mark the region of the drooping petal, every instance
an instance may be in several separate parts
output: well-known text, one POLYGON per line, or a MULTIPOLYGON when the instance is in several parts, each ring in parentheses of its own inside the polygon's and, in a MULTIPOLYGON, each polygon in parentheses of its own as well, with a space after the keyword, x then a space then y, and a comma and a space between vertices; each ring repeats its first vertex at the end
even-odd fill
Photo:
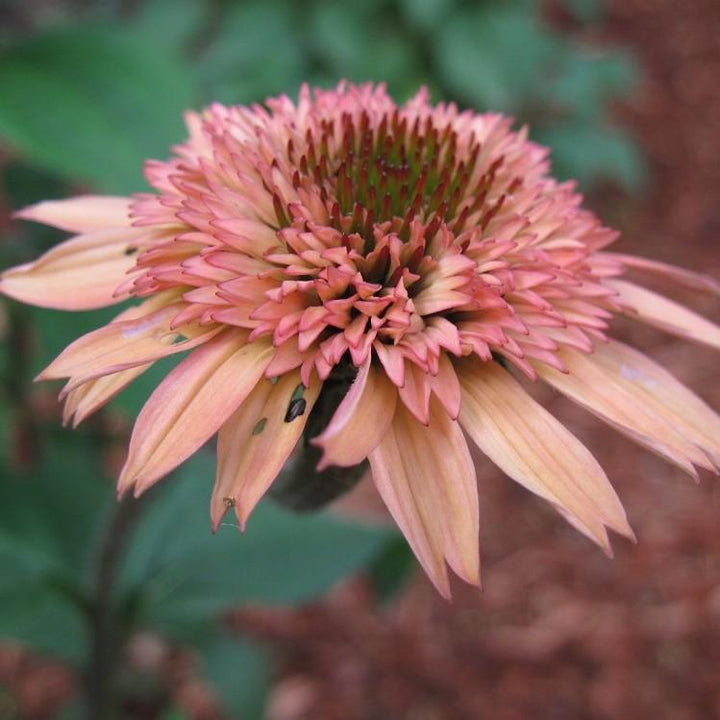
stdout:
POLYGON ((56 227, 63 230, 82 233, 111 228, 129 226, 131 222, 129 214, 130 208, 130 199, 125 197, 84 195, 65 200, 45 201, 27 207, 15 213, 15 217, 56 227))
POLYGON ((522 386, 496 362, 481 363, 465 360, 457 366, 463 395, 459 420, 464 430, 482 451, 509 476, 533 492, 547 500, 572 519, 578 528, 608 551, 609 547, 605 525, 629 537, 633 536, 621 503, 602 469, 590 452, 559 421, 528 395, 522 386))
POLYGON ((617 260, 629 268, 644 272, 666 282, 670 282, 687 289, 720 295, 720 282, 707 275, 648 258, 618 253, 603 253, 603 255, 617 260))
POLYGON ((720 465, 720 416, 688 388, 657 363, 643 353, 618 341, 612 340, 606 343, 598 344, 592 357, 593 361, 618 378, 621 383, 638 393, 647 404, 689 440, 704 450, 713 458, 716 465, 720 465))
POLYGON ((430 411, 430 423, 427 428, 416 420, 403 403, 397 403, 395 415, 384 439, 369 456, 373 478, 379 492, 429 577, 443 596, 450 597, 449 582, 445 565, 445 560, 458 575, 471 584, 479 584, 479 523, 477 488, 474 468, 465 439, 457 422, 450 419, 440 404, 433 398, 430 411))
POLYGON ((393 417, 397 400, 397 390, 382 369, 372 364, 371 359, 368 358, 334 414, 330 423, 324 432, 311 442, 323 450, 323 456, 317 470, 322 471, 331 465, 350 467, 359 464, 375 449, 385 435, 393 417))
POLYGON ((148 233, 140 229, 127 227, 109 230, 99 230, 74 237, 52 248, 37 260, 9 269, 0 276, 0 291, 15 299, 38 306, 66 310, 88 310, 115 304, 127 298, 127 293, 115 294, 116 288, 127 279, 127 273, 134 267, 135 259, 132 250, 148 233))
POLYGON ((601 362, 595 361, 594 357, 568 348, 564 348, 557 352, 569 370, 566 375, 544 364, 536 363, 535 367, 540 377, 560 391, 618 429, 629 437, 677 466, 692 476, 697 477, 693 464, 713 469, 705 454, 653 408, 638 385, 629 381, 620 374, 608 370, 601 362))
POLYGON ((118 489, 121 494, 134 485, 136 495, 141 493, 197 450, 219 429, 253 389, 263 373, 272 356, 272 346, 266 338, 247 344, 247 333, 243 331, 227 331, 193 352, 171 371, 150 397, 137 419, 130 442, 128 457, 118 482, 118 489))
POLYGON ((618 292, 620 300, 629 307, 631 311, 635 311, 639 319, 649 324, 676 335, 720 349, 720 327, 703 317, 674 301, 654 292, 623 280, 607 280, 606 284, 618 292))
POLYGON ((145 315, 128 320, 116 321, 80 337, 69 346, 37 377, 41 380, 73 377, 75 386, 95 377, 114 373, 196 347, 206 342, 216 335, 222 328, 218 326, 204 327, 190 337, 183 334, 183 328, 170 329, 172 321, 182 307, 180 303, 172 303, 145 315))
POLYGON ((151 367, 153 363, 148 363, 90 380, 68 391, 63 410, 63 420, 66 425, 72 420, 73 427, 77 427, 81 422, 113 398, 133 381, 151 367))
POLYGON ((303 414, 287 421, 288 407, 301 381, 298 370, 282 375, 275 383, 263 378, 234 413, 220 429, 218 436, 218 465, 216 479, 211 501, 211 517, 213 529, 217 529, 228 507, 232 504, 242 530, 253 510, 287 461, 303 431, 322 386, 316 375, 301 395, 306 404, 303 414))

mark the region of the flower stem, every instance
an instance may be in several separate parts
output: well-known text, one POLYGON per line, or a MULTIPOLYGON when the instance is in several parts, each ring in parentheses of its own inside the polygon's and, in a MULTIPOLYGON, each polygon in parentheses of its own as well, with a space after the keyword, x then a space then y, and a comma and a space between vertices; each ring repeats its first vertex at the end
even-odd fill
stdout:
POLYGON ((356 369, 347 362, 336 367, 326 380, 316 403, 308 419, 303 438, 292 456, 274 482, 268 494, 275 501, 288 509, 302 512, 320 509, 354 487, 368 468, 367 460, 353 467, 330 467, 320 473, 315 469, 323 453, 310 443, 311 438, 318 436, 325 430, 350 387, 357 373, 356 369))
POLYGON ((93 579, 93 592, 89 618, 91 634, 90 656, 84 679, 84 694, 87 720, 112 720, 115 716, 118 701, 116 683, 117 665, 124 643, 125 633, 117 613, 114 593, 119 563, 142 504, 133 498, 125 498, 116 505, 100 547, 93 579))

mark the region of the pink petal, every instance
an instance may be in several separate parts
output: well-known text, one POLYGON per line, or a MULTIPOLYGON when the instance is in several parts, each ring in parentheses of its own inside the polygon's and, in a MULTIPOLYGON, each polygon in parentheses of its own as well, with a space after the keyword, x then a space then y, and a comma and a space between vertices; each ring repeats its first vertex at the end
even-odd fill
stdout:
POLYGON ((234 413, 220 429, 218 437, 218 464, 216 480, 211 501, 211 515, 213 530, 217 529, 229 505, 233 505, 240 525, 243 529, 253 509, 277 476, 292 452, 305 427, 307 420, 323 384, 315 377, 302 396, 306 403, 304 413, 290 422, 285 421, 290 401, 301 380, 299 370, 283 375, 274 383, 266 379, 260 380, 253 390, 234 413))
POLYGON ((702 291, 720 295, 720 282, 707 275, 648 258, 616 253, 602 253, 604 255, 620 261, 623 265, 654 276, 661 280, 666 281, 691 290, 702 291))
POLYGON ((692 476, 697 477, 693 464, 712 468, 703 452, 680 432, 648 403, 646 395, 636 383, 628 381, 622 374, 607 369, 601 361, 596 361, 593 355, 587 355, 568 348, 557 351, 570 373, 564 374, 544 364, 534 363, 540 377, 560 391, 624 433, 631 438, 680 468, 692 476))
POLYGON ((440 401, 452 419, 457 419, 460 411, 461 403, 461 388, 452 362, 446 353, 441 353, 439 357, 439 366, 438 375, 431 377, 431 383, 432 391, 440 401))
POLYGON ((127 278, 127 274, 135 264, 135 257, 126 251, 147 236, 147 232, 133 227, 108 230, 101 230, 77 236, 57 245, 35 261, 9 269, 0 276, 0 292, 21 301, 38 306, 67 310, 88 310, 115 304, 125 299, 127 295, 116 295, 115 291, 127 278))
MULTIPOLYGON (((38 376, 38 380, 46 380, 73 377, 73 387, 92 378, 110 374, 152 361, 196 347, 208 341, 220 331, 221 327, 202 328, 191 336, 184 336, 183 331, 190 333, 190 329, 170 329, 171 322, 183 305, 174 303, 130 320, 118 320, 80 337, 69 346, 38 376)), ((152 306, 157 297, 146 303, 152 306)))
POLYGON ((44 201, 15 212, 15 217, 56 227, 63 230, 82 233, 111 228, 117 228, 130 225, 130 199, 122 197, 86 195, 64 200, 44 201))
POLYGON ((196 451, 222 426, 253 389, 270 361, 273 352, 271 344, 265 339, 246 345, 247 332, 241 331, 227 331, 192 353, 173 369, 153 393, 143 408, 136 422, 130 442, 128 457, 118 482, 120 494, 135 485, 135 495, 140 494, 196 451))
POLYGON ((427 426, 429 422, 429 411, 431 391, 432 376, 412 362, 408 362, 405 367, 405 384, 398 389, 400 399, 420 423, 427 426))
POLYGON ((618 341, 612 340, 605 344, 598 344, 593 355, 593 361, 607 371, 622 379, 623 383, 686 438, 704 450, 713 458, 716 465, 720 464, 720 416, 693 392, 657 363, 641 352, 618 341))
POLYGON ((617 291, 622 302, 637 313, 638 319, 678 336, 709 345, 720 350, 720 326, 715 324, 678 303, 652 291, 622 280, 612 279, 604 282, 617 291))
POLYGON ((81 422, 113 398, 135 379, 151 367, 152 363, 148 363, 90 380, 68 391, 63 410, 63 420, 65 425, 72 419, 73 427, 77 427, 81 422))
POLYGON ((349 467, 360 463, 375 449, 385 435, 393 417, 397 400, 397 390, 382 369, 372 364, 369 357, 360 370, 352 385, 340 404, 326 430, 311 442, 323 450, 323 456, 317 470, 323 470, 331 465, 349 467))
POLYGON ((464 579, 471 584, 479 584, 479 524, 477 491, 474 467, 460 426, 449 418, 440 404, 433 400, 431 404, 430 424, 427 428, 418 422, 402 403, 398 403, 393 421, 384 439, 370 455, 373 479, 387 506, 431 580, 443 596, 450 597, 450 591, 445 561, 464 579))
POLYGON ((609 547, 605 525, 631 538, 632 533, 622 506, 603 470, 588 450, 558 421, 538 403, 534 401, 511 375, 495 362, 482 363, 475 360, 464 360, 457 366, 463 393, 460 421, 464 430, 484 453, 509 476, 559 509, 575 521, 577 527, 609 552, 609 547))

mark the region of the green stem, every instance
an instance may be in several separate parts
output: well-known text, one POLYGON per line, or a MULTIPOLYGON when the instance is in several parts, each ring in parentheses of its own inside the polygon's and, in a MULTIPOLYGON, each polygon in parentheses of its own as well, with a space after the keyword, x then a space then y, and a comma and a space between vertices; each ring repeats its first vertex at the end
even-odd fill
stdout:
POLYGON ((117 612, 114 593, 119 563, 142 504, 133 498, 127 498, 117 504, 108 526, 100 548, 93 580, 93 592, 89 618, 91 634, 91 643, 89 663, 85 673, 84 691, 87 720, 112 720, 116 715, 118 703, 116 681, 118 663, 125 640, 125 632, 117 612))

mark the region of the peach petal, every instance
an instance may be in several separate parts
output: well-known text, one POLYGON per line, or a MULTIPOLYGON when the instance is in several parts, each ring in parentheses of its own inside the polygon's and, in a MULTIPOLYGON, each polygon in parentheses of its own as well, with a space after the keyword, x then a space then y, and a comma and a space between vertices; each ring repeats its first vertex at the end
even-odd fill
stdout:
POLYGON ((612 373, 625 385, 642 396, 643 401, 688 439, 707 452, 713 459, 716 465, 720 465, 720 416, 694 393, 680 382, 669 372, 643 353, 618 341, 611 340, 605 344, 598 344, 593 355, 593 361, 603 367, 608 373, 612 373))
POLYGON ((128 457, 118 482, 118 489, 121 494, 134 486, 136 497, 195 452, 222 426, 257 384, 272 356, 272 345, 265 339, 246 345, 247 333, 243 331, 227 331, 193 352, 171 371, 153 393, 143 408, 135 424, 130 442, 128 457))
POLYGON ((452 419, 457 419, 461 408, 461 389, 459 381, 452 362, 446 354, 442 353, 439 357, 439 364, 438 375, 431 377, 431 387, 434 394, 442 404, 452 419))
POLYGON ((460 421, 464 430, 482 451, 509 476, 534 493, 547 500, 575 521, 575 525, 607 551, 609 547, 604 525, 632 538, 633 534, 620 501, 602 469, 590 452, 554 417, 530 397, 518 382, 496 362, 480 363, 466 360, 459 363, 458 372, 463 393, 460 421))
POLYGON ((429 427, 421 426, 401 402, 397 404, 396 413, 384 439, 369 456, 373 479, 384 501, 434 585, 444 597, 450 598, 450 590, 445 560, 458 575, 471 584, 479 584, 479 519, 477 489, 474 467, 460 426, 449 418, 442 407, 432 401, 429 427))
POLYGON ((170 329, 171 322, 181 308, 181 304, 173 303, 133 319, 116 321, 80 337, 69 346, 38 376, 38 380, 46 380, 73 377, 73 387, 93 378, 114 373, 202 345, 216 335, 223 328, 216 326, 192 332, 190 328, 170 329))
POLYGON ((412 362, 407 362, 405 369, 405 384, 397 390, 401 401, 420 423, 427 426, 429 422, 429 411, 432 383, 432 378, 426 371, 412 362))
POLYGON ((125 280, 135 264, 135 257, 127 251, 139 244, 148 233, 133 227, 109 230, 100 230, 80 235, 65 241, 48 251, 37 260, 6 270, 0 277, 0 292, 20 301, 39 306, 65 310, 88 310, 115 304, 125 299, 128 293, 116 294, 116 289, 125 280))
POLYGON ((311 443, 323 449, 323 456, 317 469, 321 471, 331 465, 350 467, 360 463, 375 449, 385 435, 394 415, 397 398, 397 390, 381 369, 373 365, 369 357, 359 371, 353 383, 335 412, 329 425, 321 435, 313 439, 311 443))
POLYGON ((713 294, 720 295, 720 282, 708 275, 652 259, 619 253, 603 253, 602 255, 619 261, 627 267, 655 276, 660 280, 667 281, 691 290, 707 292, 713 294))
POLYGON ((97 230, 127 226, 131 223, 129 213, 131 200, 126 197, 85 195, 63 200, 45 201, 27 207, 15 213, 14 217, 48 225, 71 232, 85 233, 97 230))
POLYGON ((638 319, 675 335, 720 349, 720 327, 678 303, 652 291, 622 280, 606 280, 606 284, 618 292, 620 300, 636 313, 638 319))
POLYGON ((216 531, 229 505, 233 505, 242 530, 256 505, 270 486, 288 459, 301 435, 323 384, 315 377, 302 396, 306 403, 303 414, 289 422, 285 420, 291 398, 301 382, 299 370, 282 375, 275 383, 266 379, 260 380, 254 389, 220 429, 218 436, 218 465, 216 479, 211 501, 212 530, 216 531))
POLYGON ((67 391, 63 413, 63 423, 68 424, 71 420, 74 428, 89 416, 113 398, 133 381, 151 367, 153 363, 148 363, 96 378, 88 381, 67 391))
POLYGON ((534 367, 541 378, 578 403, 634 440, 675 465, 693 477, 698 477, 692 464, 712 468, 703 452, 693 443, 685 437, 647 402, 645 395, 638 385, 607 369, 602 363, 595 360, 593 355, 587 355, 568 348, 562 348, 558 354, 570 372, 564 374, 544 364, 535 363, 534 367))

